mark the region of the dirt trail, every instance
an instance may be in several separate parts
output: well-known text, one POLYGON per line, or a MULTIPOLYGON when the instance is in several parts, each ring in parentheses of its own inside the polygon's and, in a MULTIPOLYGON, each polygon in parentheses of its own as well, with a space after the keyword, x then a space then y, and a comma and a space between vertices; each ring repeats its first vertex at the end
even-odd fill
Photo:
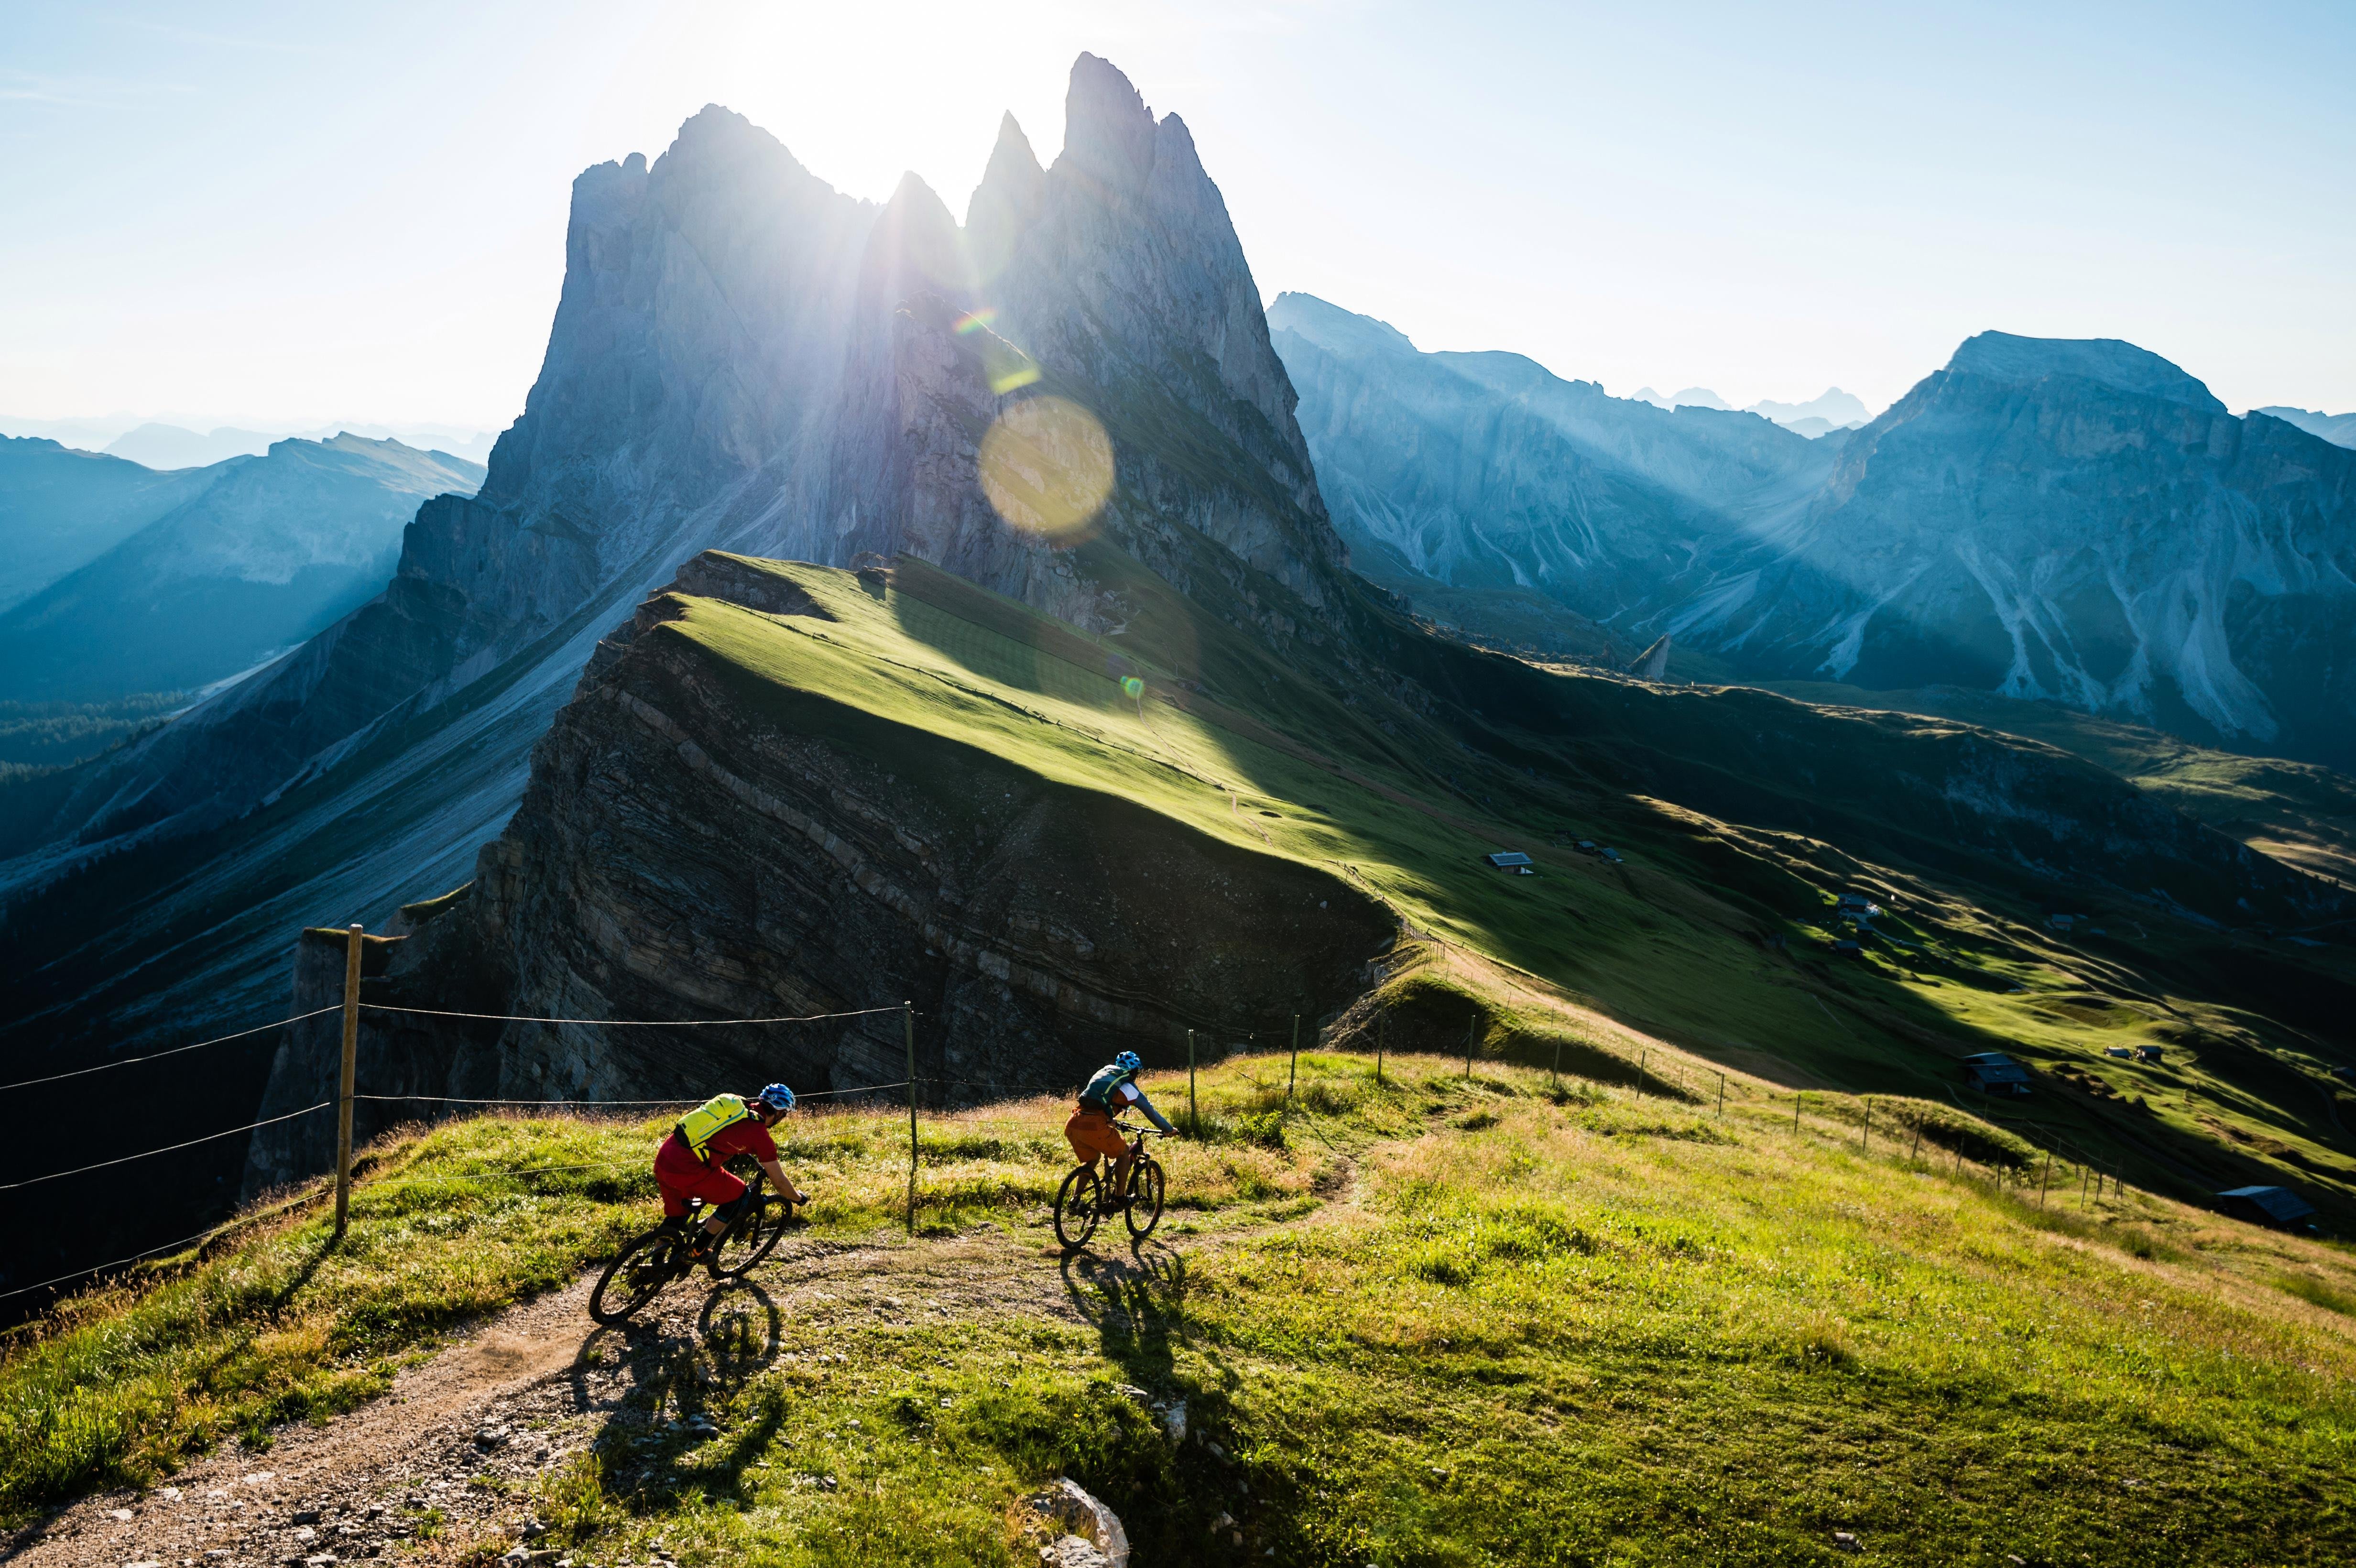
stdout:
POLYGON ((601 1440, 610 1447, 626 1433, 693 1432, 706 1390, 722 1390, 778 1360, 827 1354, 832 1330, 862 1360, 921 1321, 1016 1315, 1098 1326, 1139 1285, 1185 1267, 1159 1240, 1136 1252, 1110 1244, 1066 1259, 1029 1227, 1011 1232, 987 1226, 954 1239, 907 1243, 790 1240, 748 1280, 715 1290, 701 1275, 674 1285, 627 1326, 599 1329, 584 1310, 589 1281, 506 1311, 399 1376, 388 1393, 326 1424, 284 1427, 260 1451, 232 1442, 146 1494, 121 1490, 71 1505, 0 1545, 0 1563, 37 1568, 316 1568, 402 1552, 404 1562, 441 1563, 522 1542, 532 1483, 601 1440), (439 1526, 421 1530, 419 1509, 439 1509, 439 1526))

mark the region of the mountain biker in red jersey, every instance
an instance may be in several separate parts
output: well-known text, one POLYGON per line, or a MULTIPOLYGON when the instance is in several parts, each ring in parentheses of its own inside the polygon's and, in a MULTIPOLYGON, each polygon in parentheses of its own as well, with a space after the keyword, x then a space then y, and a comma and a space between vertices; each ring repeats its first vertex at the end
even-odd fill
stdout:
POLYGON ((782 1197, 795 1205, 809 1200, 785 1175, 769 1128, 795 1105, 794 1093, 783 1083, 772 1083, 751 1100, 733 1093, 720 1093, 683 1117, 659 1147, 654 1164, 667 1221, 676 1221, 687 1215, 689 1198, 703 1199, 707 1216, 691 1255, 700 1261, 708 1253, 712 1240, 733 1220, 748 1191, 746 1184, 723 1168, 729 1159, 740 1154, 754 1157, 782 1197))
POLYGON ((1134 1081, 1141 1067, 1141 1059, 1134 1052, 1124 1051, 1111 1063, 1098 1072, 1080 1093, 1076 1109, 1064 1130, 1081 1164, 1092 1167, 1100 1154, 1114 1162, 1110 1193, 1125 1196, 1133 1156, 1130 1147, 1114 1125, 1114 1119, 1132 1105, 1141 1110, 1164 1135, 1175 1136, 1176 1129, 1159 1113, 1134 1081))

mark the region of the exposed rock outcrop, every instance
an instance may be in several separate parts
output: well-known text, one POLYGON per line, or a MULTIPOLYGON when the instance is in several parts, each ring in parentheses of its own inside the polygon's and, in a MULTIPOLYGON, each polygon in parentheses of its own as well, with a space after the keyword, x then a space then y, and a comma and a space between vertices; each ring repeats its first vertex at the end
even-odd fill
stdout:
POLYGON ((607 629, 699 550, 712 547, 841 563, 864 551, 912 552, 1089 627, 1121 624, 1123 573, 1159 571, 1256 636, 1336 650, 1351 595, 1238 242, 1182 123, 1154 117, 1111 66, 1087 56, 1075 68, 1065 154, 1043 169, 1010 123, 962 231, 917 180, 882 207, 837 193, 744 118, 716 106, 693 116, 662 156, 600 165, 575 181, 562 293, 541 374, 476 496, 437 496, 407 525, 399 568, 384 592, 258 677, 29 798, 0 870, 0 914, 16 955, 0 1018, 45 1018, 40 1044, 63 1052, 134 1042, 145 1029, 264 1018, 284 995, 284 931, 359 918, 378 925, 402 902, 449 887, 520 799, 530 752, 607 629), (1049 394, 1081 406, 1108 432, 1116 483, 1080 549, 1008 527, 977 483, 980 442, 1001 412, 1049 394))
POLYGON ((2356 455, 2264 414, 2235 421, 2199 381, 2160 357, 2122 343, 2036 340, 1984 333, 1849 442, 1784 552, 1712 603, 1695 603, 1663 616, 1669 628, 1739 651, 1749 666, 1797 678, 1831 678, 1881 690, 1939 683, 1989 689, 2143 720, 2202 741, 2356 766, 2356 455))
POLYGON ((1290 294, 1271 308, 1279 345, 1303 395, 1302 420, 1341 526, 1387 585, 1413 593, 1417 577, 1462 589, 1540 592, 1639 643, 1666 632, 1749 677, 1841 681, 1881 691, 1942 684, 2038 699, 2156 725, 2202 742, 2356 767, 2356 454, 2262 411, 2237 420, 2184 369, 2130 344, 1979 335, 1880 417, 1839 440, 1811 443, 1748 415, 1624 402, 1511 355, 1422 354, 1387 325, 1290 294))
MULTIPOLYGON (((1135 1047, 1161 1065, 1182 1060, 1186 1029, 1271 1029, 1293 1011, 1316 1019, 1347 1003, 1396 930, 1390 912, 1338 874, 1206 837, 1140 804, 1043 777, 1022 764, 849 706, 834 694, 761 684, 665 629, 685 593, 789 616, 826 613, 775 577, 717 555, 699 558, 608 644, 534 752, 532 781, 508 831, 480 852, 474 882, 388 953, 365 993, 378 1006, 585 1019, 771 1019, 890 1008, 823 1023, 664 1029, 477 1023, 375 1010, 365 1015, 362 1093, 523 1100, 637 1100, 785 1078, 804 1093, 842 1093, 907 1078, 900 1002, 915 1003, 921 1095, 935 1104, 1073 1085, 1119 1048, 1135 1047)), ((328 1019, 288 1031, 262 1113, 272 1116, 326 1097, 337 1061, 328 1019)), ((333 1147, 323 1115, 257 1134, 246 1181, 255 1190, 318 1168, 333 1147)), ((340 952, 305 939, 296 1011, 340 988, 340 952)), ((362 1134, 436 1106, 369 1101, 362 1134)))

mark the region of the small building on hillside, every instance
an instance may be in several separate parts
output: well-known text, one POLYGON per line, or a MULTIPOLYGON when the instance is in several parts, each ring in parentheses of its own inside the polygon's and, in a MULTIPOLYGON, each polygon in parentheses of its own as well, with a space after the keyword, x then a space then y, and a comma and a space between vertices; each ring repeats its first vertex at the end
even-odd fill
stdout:
POLYGON ((2132 1060, 2136 1053, 2133 1048, 2123 1045, 2104 1047, 2104 1053, 2106 1057, 2123 1060, 2132 1060))
POLYGON ((1867 894, 1857 892, 1847 892, 1837 895, 1835 912, 1836 917, 1867 920, 1883 912, 1873 904, 1867 894))
POLYGON ((1535 875, 1531 859, 1526 853, 1516 851, 1501 851, 1489 854, 1484 859, 1494 868, 1524 875, 1535 875))
POLYGON ((2025 1096, 2030 1093, 2029 1074, 2026 1069, 2004 1053, 1987 1052, 1965 1058, 1962 1063, 1963 1074, 1967 1084, 1986 1093, 2025 1096))
POLYGON ((2254 1185, 2223 1191, 2217 1195, 2226 1213, 2235 1218, 2276 1229, 2296 1229, 2316 1213, 2314 1207, 2290 1189, 2279 1186, 2254 1185))
POLYGON ((2134 1057, 2136 1061, 2156 1065, 2161 1064, 2164 1059, 2162 1047, 2155 1044, 2144 1044, 2134 1047, 2134 1057))

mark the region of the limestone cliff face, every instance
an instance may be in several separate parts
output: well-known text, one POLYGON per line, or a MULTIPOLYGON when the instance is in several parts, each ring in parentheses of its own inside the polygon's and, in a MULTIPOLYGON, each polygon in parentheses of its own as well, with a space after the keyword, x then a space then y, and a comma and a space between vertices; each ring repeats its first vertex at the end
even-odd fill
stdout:
POLYGON ((1630 404, 1508 354, 1424 355, 1387 325, 1290 294, 1271 309, 1329 499, 1371 568, 1410 592, 1415 580, 1546 594, 1641 645, 1664 632, 1751 677, 1842 681, 1879 690, 1952 684, 2148 722, 2203 742, 2356 767, 2356 455, 2262 411, 2234 420, 2195 377, 2132 344, 1979 335, 1883 415, 1858 430, 1812 443, 1749 415, 1630 404))
POLYGON ((1794 531, 1794 547, 1719 603, 1669 617, 1681 632, 1736 646, 1761 668, 1882 688, 1944 683, 2040 698, 2154 723, 2202 741, 2356 765, 2356 455, 2264 414, 2233 420, 2200 382, 2166 360, 2124 343, 2041 341, 1986 333, 1844 446, 1838 465, 1794 531))
POLYGON ((1564 382, 1519 355, 1423 353, 1394 328, 1302 294, 1283 294, 1270 310, 1277 343, 1302 394, 1301 419, 1331 505, 1362 570, 1412 593, 1419 579, 1462 588, 1532 590, 1596 621, 1641 608, 1778 505, 1787 509, 1830 464, 1826 450, 1754 416, 1689 408, 1675 411, 1609 396, 1591 383, 1564 382))
POLYGON ((1111 66, 1087 57, 1076 67, 1066 151, 1046 170, 1008 128, 964 229, 914 179, 883 207, 834 192, 759 128, 718 107, 691 118, 665 154, 593 167, 575 183, 560 308, 526 413, 498 443, 480 494, 429 500, 405 529, 400 567, 382 594, 268 669, 140 741, 46 786, 0 861, 0 916, 21 956, 0 1018, 74 1017, 41 1039, 123 1042, 126 1008, 157 1025, 260 1017, 284 995, 284 930, 360 918, 377 926, 401 903, 452 886, 520 798, 530 752, 606 630, 701 549, 834 562, 905 550, 1091 628, 1120 624, 1118 551, 1181 584, 1222 590, 1208 613, 1254 620, 1260 635, 1338 645, 1316 607, 1340 596, 1342 548, 1327 524, 1239 245, 1182 123, 1154 119, 1111 66), (1006 525, 978 485, 978 448, 994 419, 1049 392, 1082 405, 1108 431, 1118 482, 1084 551, 1006 525))
MULTIPOLYGON (((1366 983, 1368 960, 1391 944, 1394 917, 1342 877, 1210 838, 1121 798, 1058 784, 987 753, 849 709, 815 692, 748 693, 684 639, 661 634, 677 599, 653 598, 608 645, 535 751, 530 785, 508 831, 480 852, 474 883, 388 955, 366 994, 382 1005, 594 1020, 787 1017, 916 1004, 921 1096, 934 1104, 1070 1086, 1120 1048, 1136 1047, 1164 1066, 1182 1058, 1189 1026, 1223 1041, 1334 1011, 1366 983)), ((363 1093, 611 1101, 691 1094, 781 1077, 805 1093, 901 1083, 908 1074, 898 1011, 819 1024, 673 1029, 479 1024, 370 1011, 361 1056, 363 1093)), ((782 615, 824 613, 772 579, 710 556, 690 562, 675 590, 782 615)), ((246 1178, 251 1191, 319 1168, 333 1134, 317 1116, 258 1135, 246 1178)), ((262 1115, 316 1103, 336 1055, 316 1029, 284 1043, 262 1115)), ((433 1105, 371 1103, 362 1133, 433 1105)))

